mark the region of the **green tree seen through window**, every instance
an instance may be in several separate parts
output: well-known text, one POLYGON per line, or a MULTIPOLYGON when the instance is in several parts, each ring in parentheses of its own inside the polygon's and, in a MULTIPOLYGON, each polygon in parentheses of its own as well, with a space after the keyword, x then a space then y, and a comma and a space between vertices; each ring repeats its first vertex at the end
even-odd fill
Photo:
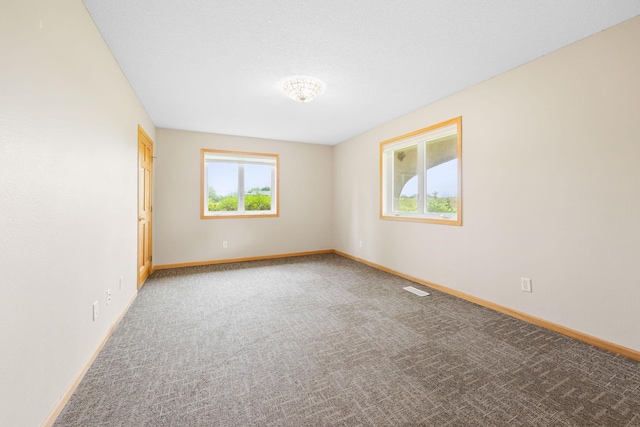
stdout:
MULTIPOLYGON (((260 188, 256 187, 247 192, 244 197, 245 210, 250 211, 256 211, 271 210, 271 187, 266 187, 260 188)), ((209 189, 208 206, 209 211, 238 211, 238 198, 236 194, 230 194, 225 196, 221 196, 216 193, 214 189, 210 187, 209 189)))

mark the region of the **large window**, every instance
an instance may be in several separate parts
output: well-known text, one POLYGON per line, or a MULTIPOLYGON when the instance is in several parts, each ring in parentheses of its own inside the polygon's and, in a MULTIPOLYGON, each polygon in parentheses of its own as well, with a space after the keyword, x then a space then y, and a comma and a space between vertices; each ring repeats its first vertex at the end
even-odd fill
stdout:
POLYGON ((381 143, 381 219, 420 221, 454 225, 461 225, 462 204, 461 181, 461 116, 381 143))
POLYGON ((270 154, 234 152, 216 150, 201 149, 202 173, 201 218, 278 216, 278 155, 270 154))

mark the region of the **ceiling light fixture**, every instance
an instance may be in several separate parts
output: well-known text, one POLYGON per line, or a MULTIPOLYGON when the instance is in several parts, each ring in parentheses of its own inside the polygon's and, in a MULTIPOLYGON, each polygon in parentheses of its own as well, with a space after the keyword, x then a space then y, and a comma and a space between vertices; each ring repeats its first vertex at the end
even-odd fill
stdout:
POLYGON ((290 98, 297 102, 304 103, 312 101, 317 96, 322 93, 324 86, 322 82, 314 78, 306 76, 298 76, 286 81, 284 85, 284 90, 290 98))

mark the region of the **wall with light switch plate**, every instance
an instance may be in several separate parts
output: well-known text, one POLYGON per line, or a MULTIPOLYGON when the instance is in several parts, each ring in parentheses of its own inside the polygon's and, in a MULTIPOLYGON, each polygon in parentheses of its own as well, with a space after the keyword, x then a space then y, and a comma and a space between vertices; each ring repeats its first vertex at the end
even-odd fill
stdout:
POLYGON ((393 270, 635 350, 640 350, 640 326, 637 303, 640 299, 640 191, 640 119, 640 49, 640 17, 637 17, 339 144, 335 148, 335 191, 334 242, 337 250, 393 270), (379 147, 381 142, 458 116, 462 116, 462 227, 380 219, 379 147), (523 292, 521 278, 530 279, 530 292, 523 292))
POLYGON ((62 0, 57 2, 0 1, 0 45, 1 57, 0 103, 0 426, 40 426, 72 386, 136 294, 137 224, 137 135, 139 123, 153 139, 155 127, 130 87, 81 1, 62 0))

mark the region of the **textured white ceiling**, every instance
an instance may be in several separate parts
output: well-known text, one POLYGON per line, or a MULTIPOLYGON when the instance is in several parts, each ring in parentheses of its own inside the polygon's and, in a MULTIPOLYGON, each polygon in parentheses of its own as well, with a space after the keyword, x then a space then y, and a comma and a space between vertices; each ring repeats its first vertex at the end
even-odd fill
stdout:
POLYGON ((640 0, 239 0, 83 0, 86 6, 127 78, 156 125, 160 127, 333 145, 381 124, 640 14, 640 0), (311 103, 301 104, 288 99, 282 89, 283 82, 291 75, 310 75, 327 83, 326 91, 311 103))

